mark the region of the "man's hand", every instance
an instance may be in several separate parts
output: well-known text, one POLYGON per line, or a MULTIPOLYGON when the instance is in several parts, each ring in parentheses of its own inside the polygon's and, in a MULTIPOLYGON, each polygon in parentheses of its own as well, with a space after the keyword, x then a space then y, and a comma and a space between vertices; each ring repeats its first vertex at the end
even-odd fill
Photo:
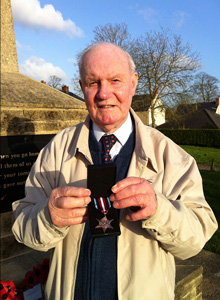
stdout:
POLYGON ((154 190, 151 184, 146 180, 142 178, 133 177, 129 177, 122 180, 112 187, 113 194, 110 196, 110 200, 114 202, 113 206, 118 209, 127 208, 131 208, 134 212, 126 216, 126 220, 135 221, 139 220, 144 219, 153 215, 156 211, 157 207, 157 203, 154 190))
POLYGON ((48 206, 51 218, 54 225, 58 227, 62 227, 74 225, 86 222, 89 219, 88 214, 88 209, 86 206, 91 200, 90 196, 91 192, 90 190, 84 188, 68 187, 61 187, 57 188, 52 191, 49 199, 48 206))

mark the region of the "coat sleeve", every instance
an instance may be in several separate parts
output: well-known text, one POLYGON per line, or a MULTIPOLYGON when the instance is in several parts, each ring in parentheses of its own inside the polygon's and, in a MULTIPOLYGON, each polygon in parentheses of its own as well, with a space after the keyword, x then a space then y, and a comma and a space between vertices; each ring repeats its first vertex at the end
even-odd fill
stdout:
POLYGON ((55 154, 51 143, 41 151, 36 161, 31 170, 25 186, 25 198, 14 202, 12 206, 14 213, 15 221, 12 228, 13 233, 18 242, 23 243, 27 246, 36 250, 46 251, 54 247, 65 237, 68 232, 69 228, 58 228, 54 226, 51 220, 48 205, 48 201, 51 191, 56 187, 57 181, 58 173, 55 169, 55 154))
POLYGON ((185 259, 195 255, 203 248, 205 244, 211 237, 217 228, 217 222, 212 211, 204 197, 202 183, 202 179, 195 161, 192 157, 187 155, 185 161, 176 168, 170 168, 168 174, 163 176, 169 176, 169 180, 163 180, 168 182, 162 192, 155 191, 158 205, 156 213, 151 217, 142 221, 142 225, 161 245, 165 250, 170 252, 176 257, 180 259, 185 259))

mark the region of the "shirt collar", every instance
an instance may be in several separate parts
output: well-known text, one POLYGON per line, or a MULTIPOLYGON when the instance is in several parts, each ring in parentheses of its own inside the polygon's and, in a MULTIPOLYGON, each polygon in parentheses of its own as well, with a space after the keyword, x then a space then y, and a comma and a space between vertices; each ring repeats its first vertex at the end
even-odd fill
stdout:
MULTIPOLYGON (((117 137, 118 141, 122 144, 122 147, 126 142, 130 135, 133 130, 133 125, 130 114, 129 112, 128 117, 124 123, 122 124, 120 128, 119 128, 114 132, 112 133, 117 137)), ((92 129, 94 133, 96 140, 99 142, 102 136, 106 134, 102 129, 100 129, 93 121, 92 126, 93 124, 92 129)))

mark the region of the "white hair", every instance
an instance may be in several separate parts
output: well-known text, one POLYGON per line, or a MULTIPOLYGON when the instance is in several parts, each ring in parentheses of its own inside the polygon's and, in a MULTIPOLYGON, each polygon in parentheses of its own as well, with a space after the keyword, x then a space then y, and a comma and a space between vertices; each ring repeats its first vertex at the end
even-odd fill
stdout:
POLYGON ((95 42, 83 50, 78 56, 78 64, 80 79, 82 79, 82 68, 83 60, 88 52, 97 47, 101 45, 107 44, 112 45, 113 45, 122 51, 127 56, 129 65, 129 68, 132 74, 136 71, 135 70, 136 67, 132 57, 131 56, 128 52, 124 50, 120 47, 119 46, 112 43, 106 42, 95 42))

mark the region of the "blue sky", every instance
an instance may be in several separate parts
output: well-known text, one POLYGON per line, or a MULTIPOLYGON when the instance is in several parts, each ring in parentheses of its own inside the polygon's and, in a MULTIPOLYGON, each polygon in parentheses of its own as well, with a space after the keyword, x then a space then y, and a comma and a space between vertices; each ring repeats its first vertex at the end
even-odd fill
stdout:
POLYGON ((49 76, 55 75, 63 79, 63 83, 70 86, 70 90, 74 92, 71 86, 71 79, 76 68, 74 62, 76 58, 76 54, 90 44, 94 36, 93 31, 96 26, 101 25, 103 26, 108 23, 114 24, 123 22, 127 24, 129 32, 133 38, 140 36, 149 31, 159 31, 161 27, 169 28, 172 33, 182 36, 183 44, 189 43, 192 50, 198 52, 203 66, 201 70, 220 79, 220 0, 123 0, 76 0, 11 0, 19 65, 19 71, 37 80, 43 80, 48 81, 49 76))

